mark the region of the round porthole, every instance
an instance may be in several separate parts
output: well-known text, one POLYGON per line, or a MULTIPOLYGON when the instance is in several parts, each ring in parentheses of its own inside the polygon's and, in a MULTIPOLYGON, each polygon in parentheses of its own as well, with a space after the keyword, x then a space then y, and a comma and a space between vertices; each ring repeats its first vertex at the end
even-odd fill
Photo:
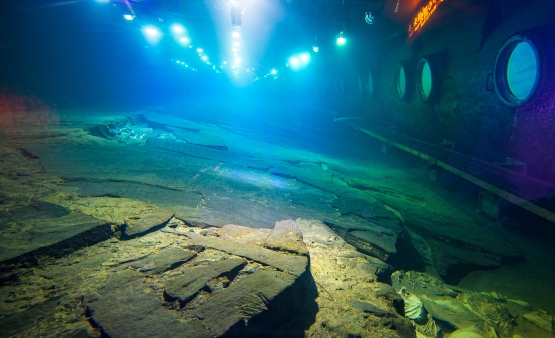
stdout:
POLYGON ((433 95, 434 90, 437 85, 436 85, 432 70, 432 67, 429 60, 423 57, 417 65, 417 77, 416 82, 417 90, 420 96, 424 102, 428 101, 433 95))
POLYGON ((410 81, 411 78, 410 73, 410 69, 406 62, 402 62, 397 65, 395 73, 395 83, 396 89, 400 99, 404 101, 408 100, 410 97, 412 85, 410 81))
POLYGON ((501 101, 510 106, 518 106, 523 104, 532 98, 538 84, 540 73, 540 62, 538 50, 533 42, 528 37, 521 35, 516 35, 507 40, 500 50, 497 56, 494 71, 494 82, 496 91, 501 101))

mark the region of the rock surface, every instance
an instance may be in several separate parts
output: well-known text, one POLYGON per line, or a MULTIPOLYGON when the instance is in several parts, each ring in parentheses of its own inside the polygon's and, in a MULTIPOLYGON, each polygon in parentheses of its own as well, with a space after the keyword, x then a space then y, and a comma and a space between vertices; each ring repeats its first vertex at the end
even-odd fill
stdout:
POLYGON ((159 212, 144 215, 139 219, 131 225, 127 225, 124 229, 121 238, 126 239, 144 235, 149 232, 160 229, 166 225, 169 221, 175 214, 173 211, 165 210, 157 211, 159 212))
POLYGON ((196 257, 196 253, 184 250, 174 247, 168 247, 151 256, 142 259, 131 264, 133 268, 137 269, 141 272, 151 274, 158 274, 169 270, 174 269, 192 259, 196 257))
POLYGON ((134 271, 128 270, 115 273, 109 278, 106 285, 99 290, 100 296, 98 300, 91 301, 87 305, 90 321, 101 329, 104 334, 110 337, 155 337, 159 336, 174 337, 181 336, 185 331, 189 337, 211 337, 210 332, 197 321, 183 321, 178 312, 164 308, 157 294, 149 292, 142 275, 134 271))

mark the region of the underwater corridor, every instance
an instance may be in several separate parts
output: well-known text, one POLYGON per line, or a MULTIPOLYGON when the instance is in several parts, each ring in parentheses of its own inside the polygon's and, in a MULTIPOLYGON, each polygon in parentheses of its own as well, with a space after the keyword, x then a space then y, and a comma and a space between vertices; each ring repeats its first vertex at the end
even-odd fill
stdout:
POLYGON ((546 58, 555 54, 550 35, 555 7, 539 0, 527 3, 471 0, 271 1, 80 0, 76 1, 12 0, 0 4, 0 263, 0 337, 307 337, 532 338, 555 337, 555 227, 555 170, 551 140, 555 118, 553 80, 543 75, 552 69, 546 58))

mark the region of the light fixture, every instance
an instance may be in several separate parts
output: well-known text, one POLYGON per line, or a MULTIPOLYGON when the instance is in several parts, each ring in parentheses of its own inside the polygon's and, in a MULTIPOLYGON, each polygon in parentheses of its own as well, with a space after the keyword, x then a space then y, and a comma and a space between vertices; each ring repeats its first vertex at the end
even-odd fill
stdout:
POLYGON ((313 51, 313 52, 318 53, 319 51, 319 47, 318 46, 314 46, 312 47, 313 51))
POLYGON ((339 46, 343 46, 345 45, 347 41, 343 34, 345 33, 341 32, 337 35, 336 44, 339 46))
POLYGON ((180 34, 185 32, 185 29, 181 24, 175 23, 171 25, 171 30, 175 33, 180 34))
POLYGON ((160 33, 159 29, 153 26, 147 26, 149 27, 145 27, 144 31, 147 35, 152 36, 156 36, 160 35, 160 33))
POLYGON ((365 15, 365 22, 368 24, 374 24, 375 20, 375 18, 372 14, 371 12, 366 12, 365 15))
POLYGON ((233 32, 232 33, 232 37, 235 38, 239 38, 240 35, 239 32, 235 31, 233 32))
POLYGON ((269 72, 273 75, 276 75, 277 74, 277 70, 275 69, 273 69, 269 72))
POLYGON ((203 49, 201 48, 197 48, 196 52, 197 50, 197 53, 202 53, 203 51, 203 49))
POLYGON ((131 21, 136 17, 132 14, 124 14, 123 16, 125 20, 131 21))
POLYGON ((208 59, 209 58, 205 55, 204 55, 200 58, 204 61, 207 61, 208 59))
POLYGON ((159 43, 160 39, 162 38, 162 34, 160 30, 155 26, 149 25, 142 27, 142 31, 146 39, 151 45, 155 45, 159 43))

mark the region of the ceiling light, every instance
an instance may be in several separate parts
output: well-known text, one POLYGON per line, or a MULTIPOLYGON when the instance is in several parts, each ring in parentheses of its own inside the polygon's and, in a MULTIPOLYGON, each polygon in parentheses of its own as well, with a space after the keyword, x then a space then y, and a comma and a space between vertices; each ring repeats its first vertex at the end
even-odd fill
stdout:
POLYGON ((171 30, 175 33, 176 33, 180 34, 185 32, 185 29, 181 24, 175 23, 171 25, 171 30))
POLYGON ((339 32, 341 33, 337 36, 336 43, 338 46, 342 46, 346 44, 346 41, 347 43, 345 36, 344 38, 343 32, 339 32))

